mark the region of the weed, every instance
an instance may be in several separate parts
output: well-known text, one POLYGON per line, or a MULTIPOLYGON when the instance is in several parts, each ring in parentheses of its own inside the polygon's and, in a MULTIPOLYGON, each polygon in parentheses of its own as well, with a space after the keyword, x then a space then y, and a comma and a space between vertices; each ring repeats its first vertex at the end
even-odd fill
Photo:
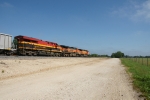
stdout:
POLYGON ((4 73, 4 70, 2 70, 2 73, 4 73))

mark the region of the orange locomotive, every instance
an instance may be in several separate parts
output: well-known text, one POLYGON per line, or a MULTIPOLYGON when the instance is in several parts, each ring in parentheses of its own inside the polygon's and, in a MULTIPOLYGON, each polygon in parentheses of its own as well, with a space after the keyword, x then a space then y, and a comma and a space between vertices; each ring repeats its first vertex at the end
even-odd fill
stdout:
POLYGON ((15 39, 17 42, 17 54, 22 55, 40 55, 55 56, 64 56, 71 57, 82 56, 86 56, 90 53, 86 50, 80 49, 73 47, 71 47, 63 45, 58 45, 58 44, 53 42, 45 41, 38 39, 30 37, 24 36, 16 36, 15 39))

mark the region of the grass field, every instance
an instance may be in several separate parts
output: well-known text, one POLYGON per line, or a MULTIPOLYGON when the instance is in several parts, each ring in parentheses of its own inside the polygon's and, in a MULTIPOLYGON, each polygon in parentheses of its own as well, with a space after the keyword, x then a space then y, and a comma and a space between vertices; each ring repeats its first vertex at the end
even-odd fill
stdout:
POLYGON ((128 58, 128 59, 141 64, 143 65, 150 66, 150 58, 128 58))
MULTIPOLYGON (((145 64, 145 65, 141 63, 140 62, 141 58, 139 61, 136 61, 132 59, 133 60, 126 58, 121 58, 121 60, 122 64, 126 66, 128 70, 129 73, 132 73, 133 83, 136 88, 140 90, 147 99, 148 100, 150 100, 150 67, 145 64)), ((145 59, 142 60, 145 60, 146 59, 147 61, 146 57, 145 59)))

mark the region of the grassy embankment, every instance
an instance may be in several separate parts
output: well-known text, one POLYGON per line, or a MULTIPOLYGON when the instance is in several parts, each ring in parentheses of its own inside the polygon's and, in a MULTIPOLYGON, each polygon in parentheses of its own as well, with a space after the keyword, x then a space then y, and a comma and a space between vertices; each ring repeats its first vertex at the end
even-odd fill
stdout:
POLYGON ((137 62, 135 62, 132 60, 127 59, 125 58, 121 58, 122 64, 126 66, 128 68, 128 72, 132 74, 133 82, 134 86, 139 89, 148 100, 150 100, 150 67, 145 65, 143 65, 137 62))

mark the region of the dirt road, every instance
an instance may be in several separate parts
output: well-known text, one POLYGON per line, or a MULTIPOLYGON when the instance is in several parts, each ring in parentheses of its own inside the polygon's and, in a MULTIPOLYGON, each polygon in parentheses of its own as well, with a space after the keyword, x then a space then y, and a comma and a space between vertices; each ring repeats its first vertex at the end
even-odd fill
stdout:
MULTIPOLYGON (((50 68, 44 66, 42 62, 43 69, 44 68, 47 70, 41 70, 40 68, 40 71, 31 69, 35 73, 26 73, 30 67, 41 66, 37 61, 33 62, 30 66, 26 63, 28 67, 27 71, 22 71, 23 74, 20 74, 20 72, 16 73, 10 72, 9 70, 5 69, 7 73, 2 73, 6 75, 1 74, 0 83, 0 99, 3 100, 20 100, 24 99, 31 100, 137 100, 141 98, 138 98, 138 94, 133 90, 131 82, 129 80, 128 76, 125 71, 125 69, 121 64, 120 60, 118 59, 106 59, 94 58, 96 59, 88 58, 82 58, 78 59, 74 58, 69 58, 66 60, 60 61, 61 65, 59 63, 59 68, 58 66, 50 69, 50 68), (34 64, 38 63, 38 65, 34 64), (62 64, 65 63, 67 64, 62 64)), ((5 62, 4 68, 7 63, 8 63, 9 68, 14 70, 9 63, 14 64, 12 62, 8 61, 3 61, 4 64, 5 62)), ((55 59, 55 61, 58 63, 57 59, 55 59)), ((57 66, 54 63, 53 66, 57 66)), ((3 66, 1 65, 0 65, 1 68, 3 66)))

